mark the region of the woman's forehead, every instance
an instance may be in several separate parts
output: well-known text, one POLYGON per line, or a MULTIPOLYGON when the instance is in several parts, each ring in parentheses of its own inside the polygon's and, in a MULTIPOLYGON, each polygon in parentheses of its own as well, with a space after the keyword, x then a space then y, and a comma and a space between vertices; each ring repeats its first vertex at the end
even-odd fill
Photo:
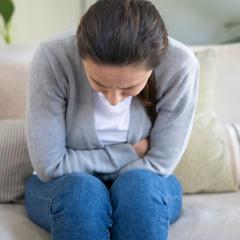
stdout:
POLYGON ((95 64, 94 62, 88 61, 84 61, 84 65, 88 75, 93 81, 100 83, 103 85, 110 85, 114 83, 122 85, 121 87, 127 87, 139 84, 139 83, 150 76, 152 71, 148 71, 144 69, 139 67, 139 68, 131 66, 123 66, 119 67, 106 65, 95 64))

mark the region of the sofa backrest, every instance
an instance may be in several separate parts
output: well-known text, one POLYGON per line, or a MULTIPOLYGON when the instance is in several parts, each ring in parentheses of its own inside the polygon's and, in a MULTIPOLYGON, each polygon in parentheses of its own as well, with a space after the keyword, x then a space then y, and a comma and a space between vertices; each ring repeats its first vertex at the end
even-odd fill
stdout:
MULTIPOLYGON (((0 50, 0 119, 22 119, 25 117, 26 99, 28 83, 30 75, 31 59, 38 45, 33 45, 31 46, 16 46, 1 47, 0 50)), ((240 43, 235 44, 221 45, 190 46, 193 51, 205 48, 212 48, 216 50, 217 56, 217 75, 216 98, 215 107, 220 120, 220 121, 225 123, 230 122, 236 122, 240 123, 240 109, 238 109, 238 103, 240 88, 240 43)))
POLYGON ((218 45, 196 46, 190 46, 193 51, 198 49, 211 48, 215 50, 217 55, 217 61, 216 65, 217 70, 216 77, 217 77, 216 81, 217 83, 215 93, 215 99, 216 97, 215 105, 215 109, 220 121, 223 123, 229 123, 234 122, 240 124, 240 108, 238 108, 238 104, 240 99, 240 43, 233 43, 235 44, 218 45))
POLYGON ((30 66, 32 57, 38 45, 25 46, 27 45, 11 45, 9 46, 0 46, 0 119, 23 119, 25 116, 25 108, 27 89, 30 73, 30 66))

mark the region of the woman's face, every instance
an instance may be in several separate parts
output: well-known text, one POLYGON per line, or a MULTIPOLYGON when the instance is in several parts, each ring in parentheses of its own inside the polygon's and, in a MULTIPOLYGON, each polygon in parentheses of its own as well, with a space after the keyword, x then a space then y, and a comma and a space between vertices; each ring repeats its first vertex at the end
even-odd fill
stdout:
POLYGON ((152 70, 149 71, 143 68, 143 66, 136 66, 130 65, 122 67, 109 66, 96 64, 96 63, 89 59, 85 59, 87 60, 83 60, 84 68, 91 86, 95 91, 103 93, 108 100, 111 105, 116 105, 124 99, 130 96, 134 96, 138 95, 145 86, 152 72, 152 70))

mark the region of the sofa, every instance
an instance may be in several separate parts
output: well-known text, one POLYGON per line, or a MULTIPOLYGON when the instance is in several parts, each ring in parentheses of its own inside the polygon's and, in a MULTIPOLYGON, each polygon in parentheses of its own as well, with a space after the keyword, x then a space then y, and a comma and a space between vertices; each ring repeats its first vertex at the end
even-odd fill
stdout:
MULTIPOLYGON (((170 225, 169 232, 169 240, 204 240, 208 239, 227 240, 238 240, 240 237, 240 191, 226 191, 223 192, 184 194, 183 199, 183 207, 181 215, 177 221, 170 225)), ((24 119, 26 99, 26 92, 29 75, 31 59, 37 47, 37 44, 29 46, 0 46, 0 94, 6 94, 0 97, 0 119, 24 119)), ((238 105, 240 86, 240 43, 224 45, 190 46, 193 50, 198 49, 211 48, 217 50, 217 79, 215 109, 221 123, 228 126, 232 123, 240 123, 240 110, 238 105)), ((29 219, 26 212, 24 202, 14 203, 0 203, 0 240, 45 240, 50 239, 50 234, 29 219)), ((236 159, 240 162, 239 153, 239 146, 235 145, 234 150, 237 155, 236 159)), ((240 170, 236 168, 236 174, 240 174, 240 170)))

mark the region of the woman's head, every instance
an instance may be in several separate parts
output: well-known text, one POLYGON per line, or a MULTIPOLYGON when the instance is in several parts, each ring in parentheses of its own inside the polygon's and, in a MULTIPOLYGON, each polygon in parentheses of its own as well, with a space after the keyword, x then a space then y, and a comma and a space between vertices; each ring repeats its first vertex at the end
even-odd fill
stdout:
POLYGON ((128 65, 119 67, 120 66, 100 65, 88 59, 83 61, 89 82, 92 87, 95 91, 103 93, 110 103, 112 105, 116 105, 124 99, 130 96, 135 96, 139 94, 145 86, 153 70, 147 70, 140 66, 132 66, 128 65))
POLYGON ((138 96, 147 108, 147 110, 153 111, 154 107, 156 91, 155 86, 155 74, 154 69, 159 65, 164 52, 168 45, 167 31, 164 23, 159 13, 155 7, 150 1, 140 0, 99 0, 92 5, 82 17, 76 33, 78 44, 79 55, 82 59, 90 84, 95 90, 103 93, 112 105, 115 105, 128 96, 138 96), (123 88, 133 87, 128 89, 123 88))

